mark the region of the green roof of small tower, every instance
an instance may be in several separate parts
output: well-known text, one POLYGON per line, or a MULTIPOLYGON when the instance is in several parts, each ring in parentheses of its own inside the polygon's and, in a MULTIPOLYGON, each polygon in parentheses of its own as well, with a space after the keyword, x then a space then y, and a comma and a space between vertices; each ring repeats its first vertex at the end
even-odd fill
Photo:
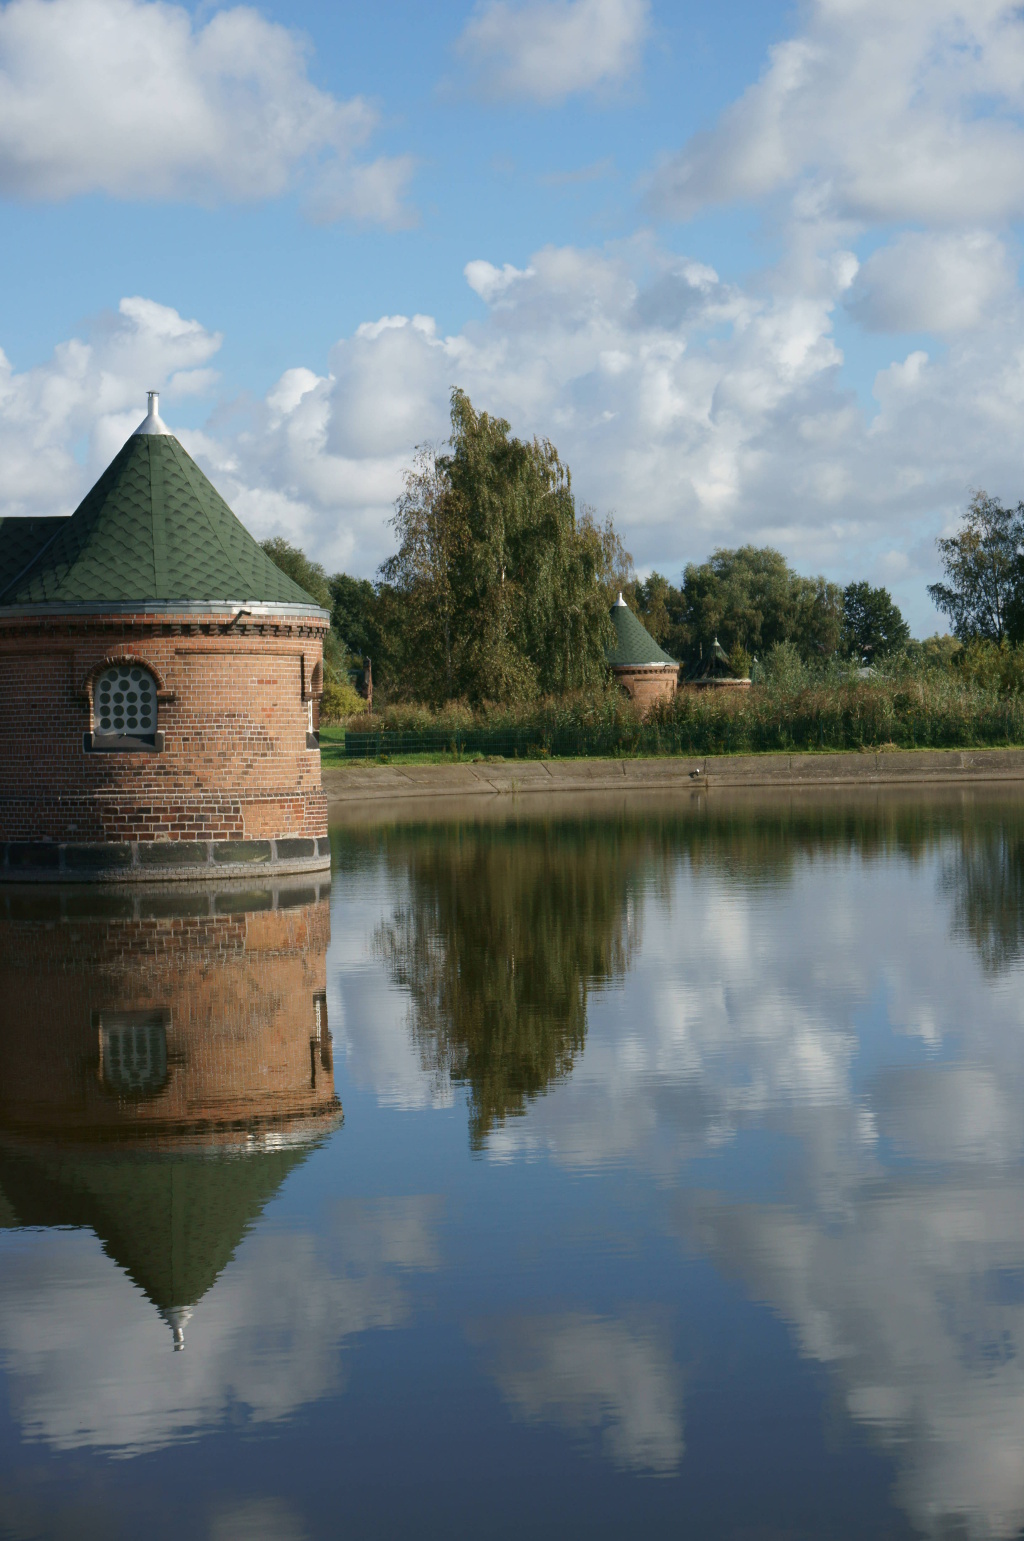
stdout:
POLYGON ((716 636, 709 650, 707 660, 703 655, 703 648, 697 662, 693 664, 687 675, 687 683, 696 683, 721 679, 732 679, 734 675, 727 654, 716 636))
POLYGON ((631 612, 620 593, 610 612, 611 618, 616 634, 616 643, 606 654, 610 667, 637 667, 659 665, 676 666, 676 662, 653 639, 636 616, 631 612))
POLYGON ((205 603, 289 605, 318 610, 317 602, 274 564, 233 513, 210 482, 159 418, 157 393, 150 393, 150 410, 145 418, 70 518, 49 521, 55 532, 33 553, 30 547, 17 571, 6 553, 12 526, 42 521, 3 520, 0 530, 0 606, 123 604, 137 602, 178 603, 186 606, 205 603))

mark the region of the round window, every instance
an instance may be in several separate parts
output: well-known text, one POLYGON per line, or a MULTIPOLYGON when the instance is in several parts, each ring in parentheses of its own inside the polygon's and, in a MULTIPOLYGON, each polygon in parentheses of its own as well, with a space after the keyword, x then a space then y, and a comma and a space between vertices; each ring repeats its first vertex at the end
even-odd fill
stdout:
POLYGON ((108 668, 97 678, 95 690, 95 716, 96 730, 103 734, 128 737, 150 736, 155 732, 157 715, 156 684, 150 672, 139 666, 126 664, 108 668))

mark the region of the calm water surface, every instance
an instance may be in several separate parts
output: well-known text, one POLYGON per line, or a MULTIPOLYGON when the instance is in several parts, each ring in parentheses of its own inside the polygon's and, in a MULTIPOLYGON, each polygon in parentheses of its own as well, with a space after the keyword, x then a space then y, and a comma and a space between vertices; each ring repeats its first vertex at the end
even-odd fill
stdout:
POLYGON ((948 794, 858 800, 619 802, 428 823, 402 817, 333 831, 334 875, 321 888, 115 895, 92 891, 0 890, 0 1533, 14 1537, 658 1536, 1014 1538, 1024 1525, 1024 813, 1019 799, 948 794))

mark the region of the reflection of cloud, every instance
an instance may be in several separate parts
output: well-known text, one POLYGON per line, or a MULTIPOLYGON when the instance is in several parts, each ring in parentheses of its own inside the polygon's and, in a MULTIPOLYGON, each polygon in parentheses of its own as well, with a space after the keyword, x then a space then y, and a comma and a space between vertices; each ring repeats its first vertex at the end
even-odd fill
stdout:
POLYGON ((866 1105, 853 1079, 864 1014, 881 1007, 889 1029, 929 1050, 950 1052, 957 1043, 980 1066, 952 1092, 962 1141, 1016 1140, 1015 1102, 1024 1105, 1024 1059, 1021 1054, 1022 997, 1012 977, 987 977, 973 947, 950 937, 948 901, 940 883, 945 863, 940 851, 921 861, 797 860, 787 886, 766 888, 734 882, 724 869, 729 847, 722 846, 722 863, 695 871, 680 857, 665 904, 648 906, 643 943, 626 983, 627 1003, 596 997, 589 1003, 587 1047, 571 1078, 530 1109, 526 1118, 493 1133, 488 1146, 496 1156, 545 1149, 567 1164, 602 1167, 623 1160, 659 1172, 733 1140, 743 1129, 766 1122, 850 1148, 841 1155, 818 1146, 806 1180, 842 1184, 849 1161, 858 1172, 872 1115, 885 1113, 877 1083, 866 1105))
MULTIPOLYGON (((564 1165, 600 1171, 624 1166, 677 1186, 682 1163, 729 1152, 729 1186, 786 1180, 788 1204, 748 1205, 699 1200, 687 1208, 686 1235, 791 1323, 801 1351, 830 1367, 852 1419, 893 1448, 901 1501, 914 1523, 933 1536, 1008 1537, 1024 1526, 1024 1005, 1020 956, 1024 887, 1008 821, 1005 839, 956 824, 950 838, 870 857, 856 846, 792 849, 782 881, 766 882, 764 864, 740 865, 741 838, 708 840, 698 863, 685 848, 659 859, 660 900, 654 903, 648 866, 644 928, 618 992, 588 996, 586 1044, 567 1077, 485 1139, 492 1160, 544 1153, 564 1165), (785 1179, 763 1171, 743 1137, 751 1131, 785 1140, 785 1179)), ((680 1422, 662 1355, 644 1333, 582 1315, 522 1320, 486 1336, 497 1381, 519 1415, 584 1431, 601 1427, 622 1462, 671 1470, 680 1422), (625 1395, 620 1387, 649 1370, 645 1394, 625 1395), (662 1410, 628 1423, 625 1408, 662 1410)), ((401 877, 378 901, 387 913, 401 877)))
POLYGON ((955 1525, 977 1539, 1016 1535, 1024 1517, 1024 1228, 1024 1044, 1019 970, 1007 965, 997 976, 960 926, 952 939, 942 851, 922 860, 797 862, 789 886, 771 892, 731 883, 709 867, 697 881, 681 862, 668 906, 648 909, 644 942, 623 1010, 593 1003, 584 1057, 574 1076, 493 1142, 502 1155, 546 1149, 562 1162, 595 1167, 623 1160, 663 1178, 675 1177, 681 1161, 715 1152, 753 1127, 784 1133, 793 1148, 792 1187, 801 1208, 702 1206, 688 1234, 793 1324, 803 1352, 827 1364, 843 1388, 850 1417, 876 1431, 898 1454, 900 1500, 914 1522, 936 1537, 955 1525), (859 1086, 857 1060, 877 1063, 881 1031, 885 1058, 911 1056, 911 1063, 876 1070, 859 1086), (924 1164, 927 1177, 911 1187, 907 1164, 924 1164))
POLYGON ((401 1109, 448 1106, 454 1101, 451 1079, 446 1066, 431 1063, 423 1045, 417 1043, 411 1030, 412 1014, 405 995, 368 971, 346 976, 331 1020, 336 1052, 344 1054, 348 1071, 356 1084, 372 1086, 381 1104, 401 1109))
POLYGON ((325 1235, 263 1230, 244 1244, 188 1322, 186 1352, 173 1355, 167 1329, 147 1300, 106 1258, 90 1232, 15 1233, 5 1238, 0 1301, 0 1357, 6 1368, 14 1412, 26 1435, 65 1449, 101 1444, 127 1454, 164 1445, 219 1420, 229 1406, 242 1405, 256 1423, 278 1420, 342 1385, 341 1347, 346 1338, 371 1330, 398 1326, 410 1315, 407 1293, 396 1270, 436 1268, 436 1201, 422 1197, 337 1206, 325 1235))
POLYGON ((369 963, 373 950, 372 938, 380 919, 380 906, 353 899, 339 883, 332 897, 332 933, 345 939, 347 959, 329 999, 330 1020, 336 1055, 344 1057, 348 1074, 358 1086, 370 1086, 382 1104, 402 1109, 450 1105, 454 1099, 450 1078, 438 1065, 429 1066, 421 1046, 415 1044, 410 1028, 411 1015, 407 994, 389 985, 376 964, 369 963))
POLYGON ((495 1132, 489 1145, 496 1155, 545 1146, 562 1161, 577 1166, 601 1166, 623 1159, 659 1167, 733 1139, 740 1128, 780 1109, 837 1107, 849 1104, 851 1070, 857 1047, 850 986, 868 989, 858 962, 839 963, 829 978, 808 980, 806 947, 828 956, 847 921, 846 907, 835 903, 832 883, 823 914, 819 894, 745 891, 709 872, 695 880, 680 861, 666 906, 650 909, 642 951, 629 982, 628 1033, 618 1003, 593 999, 588 1013, 588 1046, 570 1081, 535 1106, 524 1122, 495 1132), (787 912, 791 933, 775 932, 774 917, 787 912))
POLYGON ((827 1224, 779 1206, 737 1206, 711 1198, 686 1205, 686 1233, 792 1323, 803 1353, 830 1365, 842 1386, 850 1415, 900 1452, 899 1498, 916 1524, 933 1536, 1015 1537, 1024 1522, 1024 1186, 1018 1179, 996 1183, 870 1181, 851 1201, 845 1224, 827 1224))
POLYGON ((286 1503, 277 1499, 251 1499, 219 1509, 213 1517, 209 1532, 210 1541, 300 1541, 307 1534, 305 1528, 286 1503))
POLYGON ((1020 1101, 1020 1077, 1009 1080, 993 1067, 969 1066, 927 1066, 887 1071, 876 1083, 873 1100, 877 1110, 879 1130, 899 1152, 927 1162, 974 1162, 994 1167, 1019 1159, 1024 1149, 1024 1107, 1020 1101))
POLYGON ((505 1398, 519 1416, 530 1422, 550 1422, 582 1435, 601 1428, 606 1452, 618 1465, 668 1474, 677 1469, 683 1454, 682 1414, 671 1352, 656 1327, 628 1325, 579 1312, 553 1316, 512 1318, 475 1333, 490 1354, 494 1376, 505 1398))

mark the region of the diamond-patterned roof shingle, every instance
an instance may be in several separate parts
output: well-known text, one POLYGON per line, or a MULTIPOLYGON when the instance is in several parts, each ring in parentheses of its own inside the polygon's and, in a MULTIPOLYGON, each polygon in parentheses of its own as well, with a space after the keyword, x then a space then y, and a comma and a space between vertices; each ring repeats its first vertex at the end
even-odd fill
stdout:
POLYGON ((254 603, 300 605, 317 609, 316 601, 276 566, 253 538, 174 436, 166 434, 133 434, 70 518, 46 521, 57 531, 32 560, 30 553, 19 566, 5 559, 9 525, 45 521, 4 520, 0 529, 0 605, 128 603, 142 601, 239 604, 254 603))
POLYGON ((15 516, 0 519, 0 592, 14 581, 24 572, 46 543, 54 536, 69 516, 45 516, 35 517, 15 516))
POLYGON ((611 667, 670 665, 676 662, 654 640, 639 620, 625 604, 620 602, 612 606, 610 613, 616 635, 616 643, 606 652, 607 662, 611 667))

